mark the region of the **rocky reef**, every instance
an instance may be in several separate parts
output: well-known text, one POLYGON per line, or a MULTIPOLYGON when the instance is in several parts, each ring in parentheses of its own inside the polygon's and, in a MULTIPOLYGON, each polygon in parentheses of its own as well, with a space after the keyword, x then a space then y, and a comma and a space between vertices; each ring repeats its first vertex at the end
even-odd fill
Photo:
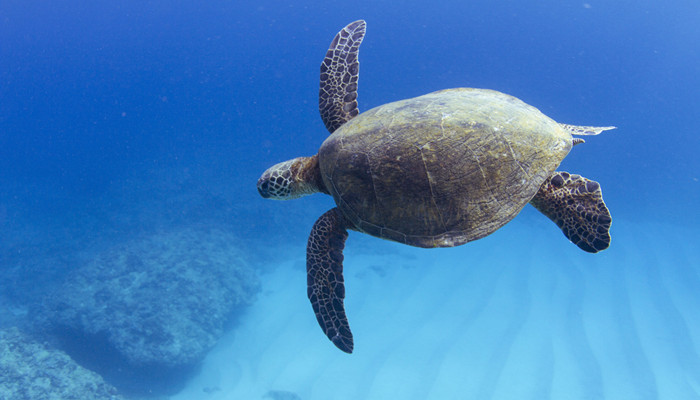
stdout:
POLYGON ((123 400, 117 393, 117 389, 106 383, 99 375, 80 366, 66 354, 62 352, 39 343, 22 333, 16 327, 0 330, 0 399, 27 400, 81 400, 85 399, 104 400, 123 400))
POLYGON ((84 366, 96 371, 124 392, 136 394, 166 394, 176 392, 228 327, 234 326, 238 317, 253 300, 259 288, 257 276, 243 259, 235 235, 219 229, 201 228, 185 228, 144 235, 96 252, 85 264, 75 269, 61 286, 43 302, 38 313, 41 329, 56 338, 59 346, 84 366))

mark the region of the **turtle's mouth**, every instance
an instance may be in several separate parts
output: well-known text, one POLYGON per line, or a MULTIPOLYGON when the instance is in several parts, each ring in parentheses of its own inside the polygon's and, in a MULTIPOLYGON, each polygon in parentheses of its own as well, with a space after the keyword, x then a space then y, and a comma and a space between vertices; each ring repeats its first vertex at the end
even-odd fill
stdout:
POLYGON ((264 175, 258 180, 257 185, 257 189, 261 196, 266 199, 271 197, 271 195, 269 191, 269 179, 266 179, 264 175))
POLYGON ((307 157, 300 157, 298 158, 279 163, 267 169, 258 180, 257 185, 258 191, 263 198, 277 200, 288 200, 298 198, 317 191, 309 190, 305 181, 299 178, 299 170, 309 158, 307 157))

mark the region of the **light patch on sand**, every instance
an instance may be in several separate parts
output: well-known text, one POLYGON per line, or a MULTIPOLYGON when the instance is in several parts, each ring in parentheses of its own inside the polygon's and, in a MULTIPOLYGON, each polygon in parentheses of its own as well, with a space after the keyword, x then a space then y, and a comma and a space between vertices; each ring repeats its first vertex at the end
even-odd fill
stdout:
POLYGON ((583 253, 565 239, 550 222, 528 213, 488 238, 453 249, 415 249, 351 234, 346 246, 346 307, 355 338, 355 354, 340 353, 321 333, 307 300, 303 249, 290 254, 291 260, 264 277, 263 293, 235 332, 231 332, 207 358, 201 371, 174 400, 219 400, 272 398, 269 391, 290 392, 302 399, 441 399, 454 398, 509 399, 698 398, 700 385, 700 267, 699 232, 669 226, 614 223, 612 248, 596 255, 583 253))

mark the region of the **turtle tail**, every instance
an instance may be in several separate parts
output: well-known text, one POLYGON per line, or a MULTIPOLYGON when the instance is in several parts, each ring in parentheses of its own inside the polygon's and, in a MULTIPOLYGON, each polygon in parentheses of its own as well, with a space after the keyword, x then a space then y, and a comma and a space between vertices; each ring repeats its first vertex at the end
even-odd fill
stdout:
POLYGON ((597 135, 605 131, 615 129, 617 128, 614 126, 600 127, 586 126, 580 126, 565 124, 559 124, 561 127, 572 135, 597 135))

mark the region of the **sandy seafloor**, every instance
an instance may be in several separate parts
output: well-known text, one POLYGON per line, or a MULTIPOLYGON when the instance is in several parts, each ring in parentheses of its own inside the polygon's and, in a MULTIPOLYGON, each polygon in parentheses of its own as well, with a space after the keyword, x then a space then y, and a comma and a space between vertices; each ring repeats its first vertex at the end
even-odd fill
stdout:
POLYGON ((51 2, 0 1, 0 283, 0 328, 32 317, 25 307, 79 266, 85 253, 155 230, 195 225, 223 228, 241 235, 239 246, 262 276, 262 293, 202 364, 201 370, 173 400, 453 399, 700 400, 700 233, 697 206, 700 202, 698 103, 700 59, 697 0, 615 2, 507 1, 380 2, 374 1, 51 2), (611 249, 591 256, 569 243, 556 226, 529 206, 512 222, 487 238, 454 249, 420 250, 351 232, 345 251, 346 307, 355 338, 355 354, 342 353, 321 333, 306 296, 305 241, 314 220, 333 205, 331 198, 318 195, 286 203, 260 199, 254 184, 265 168, 290 158, 313 155, 327 135, 317 111, 319 65, 334 34, 344 25, 361 17, 369 23, 361 53, 360 110, 450 87, 488 88, 515 95, 561 123, 618 126, 574 149, 560 168, 599 181, 613 217, 611 249))
POLYGON ((301 399, 700 399, 700 254, 698 229, 661 224, 614 220, 612 248, 590 256, 569 243, 552 223, 529 207, 518 218, 490 237, 453 249, 422 250, 391 243, 351 232, 345 251, 346 307, 355 338, 355 352, 350 356, 338 350, 325 338, 316 322, 306 296, 304 249, 284 248, 290 259, 263 276, 263 292, 235 331, 231 331, 207 357, 200 372, 174 400, 301 399))

